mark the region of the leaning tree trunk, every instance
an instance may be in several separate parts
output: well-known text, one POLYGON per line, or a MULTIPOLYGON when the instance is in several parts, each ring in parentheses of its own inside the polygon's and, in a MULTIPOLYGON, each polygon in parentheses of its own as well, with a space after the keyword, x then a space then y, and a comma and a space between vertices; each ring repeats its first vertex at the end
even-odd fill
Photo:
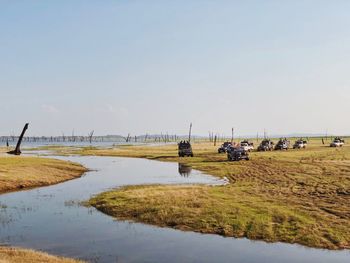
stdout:
POLYGON ((20 147, 23 137, 27 129, 28 129, 29 123, 26 123, 18 140, 15 150, 7 152, 9 153, 7 154, 19 155, 21 154, 20 147))

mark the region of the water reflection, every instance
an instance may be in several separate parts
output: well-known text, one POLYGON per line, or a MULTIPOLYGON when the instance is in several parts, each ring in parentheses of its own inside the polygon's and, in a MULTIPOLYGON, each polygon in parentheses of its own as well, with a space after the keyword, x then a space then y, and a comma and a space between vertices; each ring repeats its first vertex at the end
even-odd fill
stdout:
POLYGON ((192 171, 192 167, 188 165, 180 163, 178 163, 178 171, 181 176, 185 177, 189 177, 189 175, 190 175, 192 171))

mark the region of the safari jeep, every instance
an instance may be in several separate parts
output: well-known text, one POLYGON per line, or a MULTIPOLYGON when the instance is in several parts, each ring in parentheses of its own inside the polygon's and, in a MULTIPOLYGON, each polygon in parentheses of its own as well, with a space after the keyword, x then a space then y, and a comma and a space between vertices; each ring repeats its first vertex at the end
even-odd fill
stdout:
POLYGON ((266 139, 264 140, 263 140, 260 144, 257 149, 259 151, 272 151, 274 148, 274 143, 270 140, 266 139))
POLYGON ((241 147, 230 147, 227 153, 228 160, 231 161, 239 161, 244 159, 245 160, 249 160, 249 155, 248 151, 241 147))
POLYGON ((344 145, 345 141, 342 139, 338 137, 336 137, 330 145, 330 147, 342 147, 344 145))
POLYGON ((193 157, 193 153, 191 145, 189 141, 181 141, 178 145, 178 155, 179 157, 183 157, 188 156, 193 157))
POLYGON ((251 151, 254 149, 254 145, 253 143, 246 140, 245 140, 241 142, 240 141, 240 146, 245 149, 245 150, 250 152, 251 151))
POLYGON ((228 149, 232 144, 231 142, 224 142, 218 149, 218 153, 226 153, 228 149))
POLYGON ((289 142, 285 137, 284 139, 280 139, 276 145, 275 148, 275 150, 288 150, 289 146, 289 142))
POLYGON ((307 144, 307 141, 300 139, 296 141, 295 142, 293 146, 293 149, 299 149, 306 148, 307 144))

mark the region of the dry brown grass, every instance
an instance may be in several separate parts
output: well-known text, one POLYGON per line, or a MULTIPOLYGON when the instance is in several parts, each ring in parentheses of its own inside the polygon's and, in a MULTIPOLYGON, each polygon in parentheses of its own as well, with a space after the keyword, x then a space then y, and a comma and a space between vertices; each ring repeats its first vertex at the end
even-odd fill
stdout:
POLYGON ((71 259, 50 255, 46 253, 34 251, 32 250, 15 248, 5 247, 1 247, 0 245, 0 263, 83 263, 83 261, 71 259))
POLYGON ((4 155, 0 155, 0 193, 41 186, 45 186, 58 183, 79 177, 87 170, 79 164, 65 161, 45 158, 18 156, 4 155))

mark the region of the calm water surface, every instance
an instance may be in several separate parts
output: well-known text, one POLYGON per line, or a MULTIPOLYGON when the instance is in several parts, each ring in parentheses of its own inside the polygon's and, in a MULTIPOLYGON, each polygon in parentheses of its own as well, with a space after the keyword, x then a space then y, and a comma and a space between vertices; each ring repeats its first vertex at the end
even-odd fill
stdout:
POLYGON ((140 184, 151 184, 155 183, 164 184, 189 183, 222 184, 224 182, 179 164, 158 162, 140 159, 105 157, 56 157, 56 158, 78 162, 93 170, 81 178, 52 186, 25 191, 0 195, 0 243, 43 250, 54 254, 85 259, 92 262, 251 262, 316 262, 350 262, 350 251, 331 251, 306 248, 302 246, 278 243, 270 244, 263 242, 256 242, 245 239, 224 238, 216 235, 206 235, 144 225, 143 224, 118 221, 97 211, 93 208, 87 208, 78 205, 79 201, 87 200, 93 195, 117 186, 140 184))

